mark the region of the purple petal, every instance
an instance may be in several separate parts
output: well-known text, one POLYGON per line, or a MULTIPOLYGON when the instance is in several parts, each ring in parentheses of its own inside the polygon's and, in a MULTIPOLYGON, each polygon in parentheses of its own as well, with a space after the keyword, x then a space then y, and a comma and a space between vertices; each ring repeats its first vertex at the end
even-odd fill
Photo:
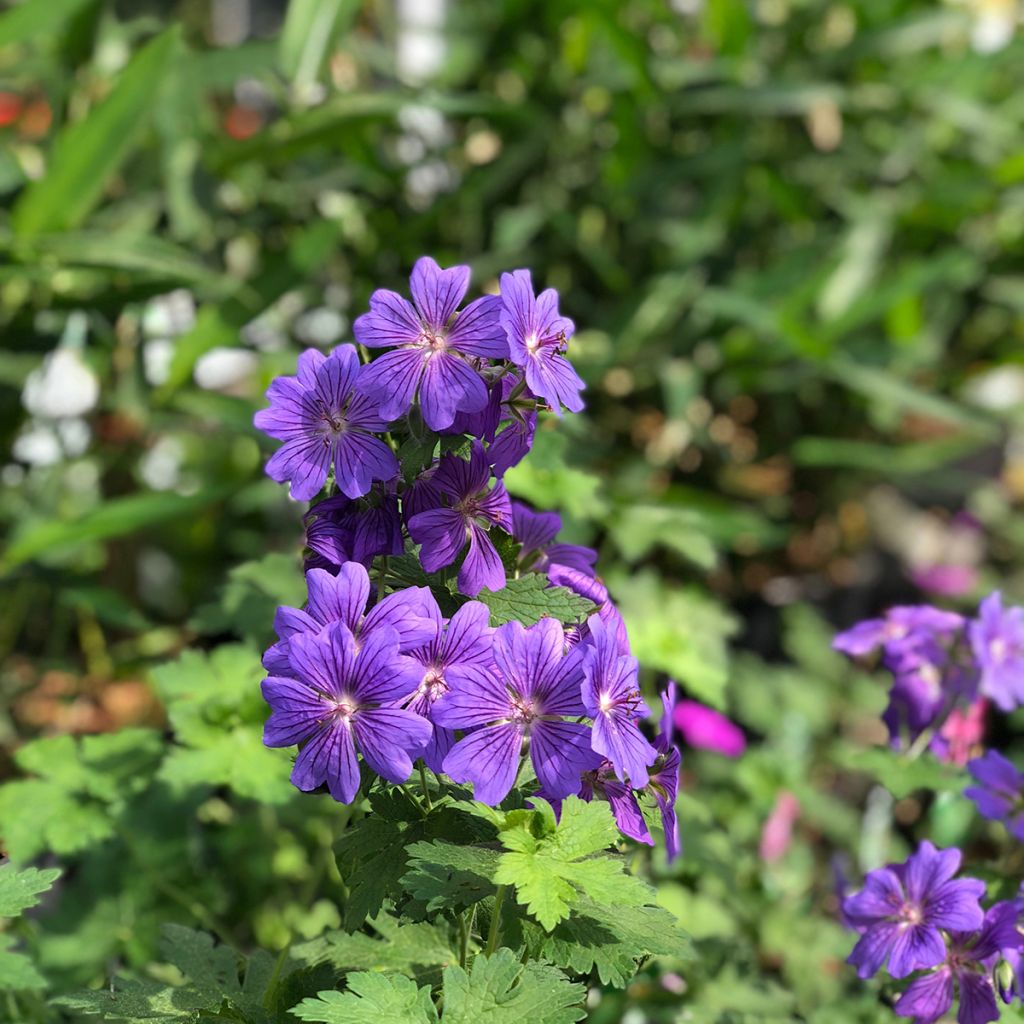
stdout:
POLYGON ((443 763, 455 742, 455 733, 434 723, 431 738, 422 755, 425 764, 434 773, 439 775, 443 773, 443 763))
MULTIPOLYGON (((548 617, 528 629, 515 620, 498 627, 494 635, 494 652, 496 664, 509 685, 523 695, 534 695, 541 681, 553 672, 562 659, 564 644, 564 635, 561 625, 548 617)), ((579 715, 584 713, 581 703, 579 715)), ((554 715, 561 712, 549 711, 554 715)))
POLYGON ((400 468, 396 456, 383 441, 368 434, 350 430, 341 433, 335 444, 335 462, 337 485, 346 496, 354 499, 365 495, 370 489, 374 480, 391 480, 398 475, 400 468))
POLYGON ((846 898, 843 905, 843 911, 850 918, 866 923, 891 917, 898 913, 905 900, 903 887, 895 872, 889 868, 879 868, 868 873, 862 890, 846 898))
POLYGON ((333 445, 325 444, 323 437, 304 434, 285 442, 269 459, 266 466, 267 476, 279 483, 290 482, 291 495, 297 500, 304 501, 311 500, 321 489, 328 475, 333 445))
POLYGON ((880 922, 869 927, 861 936, 848 958, 848 963, 858 967, 858 976, 862 979, 873 977, 883 965, 890 952, 898 934, 898 925, 887 922, 880 922))
POLYGON ((343 622, 331 623, 321 634, 297 634, 289 640, 289 658, 296 675, 302 680, 326 694, 340 699, 351 678, 355 662, 357 646, 352 633, 343 622))
POLYGON ((556 512, 535 512, 520 502, 511 502, 513 524, 512 536, 521 543, 523 555, 546 550, 547 546, 552 543, 562 527, 561 517, 556 512))
POLYGON ((475 412, 484 408, 488 402, 487 388, 479 374, 458 356, 444 351, 438 351, 431 355, 425 366, 420 387, 420 405, 424 421, 431 430, 442 431, 450 427, 454 419, 456 411, 475 412))
POLYGON ((941 933, 937 928, 927 924, 898 926, 893 940, 888 967, 889 974, 896 979, 904 978, 916 970, 937 966, 946 959, 946 945, 941 933))
POLYGON ((580 412, 584 407, 584 403, 579 394, 586 386, 567 359, 552 351, 538 350, 546 353, 528 359, 525 366, 525 376, 530 389, 537 395, 545 399, 556 414, 560 416, 562 404, 571 412, 580 412))
POLYGON ((597 768, 602 759, 593 752, 590 742, 590 729, 577 722, 551 721, 546 719, 534 722, 531 734, 530 755, 538 779, 545 791, 556 798, 563 798, 579 792, 581 773, 597 768))
POLYGON ((370 300, 370 311, 357 318, 353 325, 353 333, 357 342, 369 348, 390 347, 413 344, 419 341, 422 335, 422 325, 413 306, 406 299, 392 291, 380 289, 373 293, 370 300))
POLYGON ((489 624, 490 612, 486 605, 476 601, 469 601, 458 609, 449 622, 440 649, 440 657, 443 664, 449 666, 470 663, 487 666, 493 662, 491 643, 493 632, 489 624))
POLYGON ((981 757, 968 761, 967 768, 971 775, 979 782, 988 788, 1002 793, 1010 797, 1019 796, 1024 785, 1024 777, 1009 760, 997 751, 989 750, 981 757))
POLYGON ((382 626, 373 630, 372 634, 364 639, 351 675, 352 692, 361 703, 393 704, 408 698, 418 687, 422 677, 422 667, 412 658, 399 654, 399 634, 389 627, 382 626))
POLYGON ((275 614, 274 625, 275 632, 283 640, 287 639, 296 633, 313 632, 318 632, 324 622, 312 618, 307 612, 286 606, 279 606, 275 614))
POLYGON ((440 613, 435 600, 427 587, 411 587, 387 596, 368 613, 363 624, 363 636, 369 636, 374 630, 384 627, 390 627, 398 634, 401 653, 406 653, 421 647, 436 639, 440 626, 440 613))
POLYGON ((507 531, 511 530, 512 526, 511 503, 503 482, 499 480, 490 492, 478 500, 477 505, 480 514, 493 523, 500 526, 507 531))
POLYGON ((413 298, 417 309, 423 321, 437 331, 445 327, 468 290, 470 279, 470 268, 461 264, 444 270, 430 257, 421 257, 414 265, 410 281, 413 298))
POLYGON ((396 708, 378 708, 358 711, 353 717, 353 729, 358 746, 366 763, 379 775, 395 784, 405 782, 412 773, 413 763, 412 758, 421 754, 430 740, 432 728, 427 720, 409 711, 396 708))
POLYGON ((643 788, 648 782, 648 768, 657 759, 658 753, 640 732, 635 723, 631 721, 599 714, 594 720, 591 738, 592 748, 611 762, 619 779, 624 782, 627 778, 634 788, 643 788))
POLYGON ((425 571, 433 572, 453 563, 466 543, 468 531, 464 515, 456 509, 444 508, 421 512, 411 518, 408 523, 409 533, 414 542, 421 545, 420 560, 425 571))
POLYGON ((949 968, 945 966, 936 971, 916 978, 900 996, 893 1008, 897 1015, 917 1018, 917 1024, 933 1024, 950 1011, 953 1003, 953 989, 952 974, 949 968))
POLYGON ((979 974, 963 969, 958 974, 960 1002, 958 1017, 959 1024, 987 1024, 999 1020, 1000 1014, 990 976, 979 974))
POLYGON ((272 714, 265 724, 263 742, 267 747, 288 747, 303 741, 316 731, 327 707, 324 701, 309 687, 292 679, 272 676, 262 680, 261 689, 264 699, 271 706, 272 714))
POLYGON ((326 408, 334 412, 339 412, 343 407, 354 386, 360 367, 359 359, 355 347, 349 343, 334 348, 329 357, 322 361, 316 372, 316 381, 314 392, 326 408))
POLYGON ((326 782, 333 798, 343 803, 351 803, 358 791, 360 781, 358 765, 351 734, 348 728, 339 723, 321 729, 299 753, 292 771, 291 780, 300 790, 311 791, 326 782))
POLYGON ((358 380, 358 389, 379 403, 379 415, 386 420, 394 420, 405 414, 411 406, 422 374, 427 353, 419 348, 403 348, 385 353, 363 367, 358 380))
POLYGON ((306 575, 308 594, 308 613, 321 625, 336 622, 343 622, 353 634, 358 633, 370 591, 370 582, 366 568, 356 562, 348 562, 341 566, 336 576, 323 569, 311 569, 306 575))
POLYGON ((911 901, 920 904, 924 902, 935 888, 953 877, 960 866, 961 854, 958 849, 938 850, 930 841, 924 840, 906 862, 904 873, 905 888, 911 901))
POLYGON ((522 743, 521 727, 511 724, 484 727, 470 734, 455 744, 443 761, 443 770, 456 782, 473 784, 475 800, 493 806, 499 804, 510 791, 515 780, 522 743))
POLYGON ((608 780, 603 783, 603 789, 611 807, 617 826, 622 834, 647 845, 654 846, 654 841, 650 834, 641 810, 630 787, 608 780))
POLYGON ((469 304, 457 317, 447 336, 448 346, 467 355, 484 358, 504 359, 508 357, 508 342, 499 319, 502 307, 501 299, 497 296, 485 296, 469 304))
POLYGON ((470 541, 468 553, 459 570, 458 579, 459 591, 468 596, 475 596, 483 589, 498 591, 506 586, 506 573, 503 563, 487 533, 473 521, 469 526, 470 541))
POLYGON ((500 321, 506 333, 511 359, 520 366, 527 357, 525 338, 535 331, 535 301, 530 270, 520 269, 509 273, 503 273, 500 278, 500 290, 503 309, 500 315, 500 321))
POLYGON ((985 884, 978 880, 966 878, 942 883, 930 892, 927 903, 926 918, 929 923, 945 929, 957 931, 973 931, 982 927, 984 914, 980 906, 980 900, 985 896, 986 888, 985 884))
POLYGON ((512 711, 512 707, 508 691, 502 681, 482 666, 470 664, 462 664, 449 667, 444 674, 449 690, 433 706, 431 716, 433 722, 449 728, 462 729, 484 725, 508 718, 512 711))

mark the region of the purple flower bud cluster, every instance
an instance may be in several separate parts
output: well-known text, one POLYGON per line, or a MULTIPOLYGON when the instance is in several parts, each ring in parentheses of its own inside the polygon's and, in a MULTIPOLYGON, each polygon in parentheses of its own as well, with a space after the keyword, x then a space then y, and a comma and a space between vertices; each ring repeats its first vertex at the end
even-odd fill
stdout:
POLYGON ((274 379, 267 392, 270 406, 256 414, 255 425, 282 443, 266 465, 271 478, 290 485, 292 498, 316 501, 305 515, 307 602, 303 608, 279 607, 274 624, 278 639, 264 654, 263 694, 271 710, 263 738, 268 747, 299 747, 291 781, 305 792, 325 787, 337 801, 352 802, 376 777, 398 785, 409 779, 418 760, 443 784, 469 784, 476 799, 495 806, 533 772, 541 795, 557 803, 570 795, 608 799, 623 833, 652 844, 640 803, 645 799, 664 822, 669 855, 679 849, 675 809, 680 757, 670 738, 674 696, 668 697, 662 733, 651 743, 640 725, 648 717, 623 620, 595 571, 596 551, 559 541, 560 517, 510 500, 502 477, 530 451, 540 411, 580 411, 582 383, 565 356, 574 323, 560 314, 554 289, 535 295, 528 270, 501 275, 501 294, 463 303, 469 284, 469 267, 443 268, 423 257, 411 273, 412 302, 392 291, 377 290, 353 328, 356 341, 376 356, 363 363, 355 345, 343 344, 326 356, 309 350, 300 357, 297 376, 274 379), (545 617, 530 625, 512 620, 495 627, 481 593, 505 590, 508 580, 532 573, 593 603, 593 614, 572 623, 545 617))
POLYGON ((962 861, 960 849, 939 850, 925 840, 906 861, 869 872, 861 890, 843 900, 842 917, 860 936, 849 958, 861 978, 870 978, 885 966, 890 977, 900 980, 915 976, 894 1004, 895 1013, 921 1024, 933 1024, 949 1013, 955 1000, 959 1000, 958 1024, 987 1024, 1000 1018, 997 996, 1006 1004, 1021 997, 1016 972, 1024 946, 1024 935, 1017 926, 1024 909, 1024 899, 996 902, 986 910, 980 905, 987 888, 981 880, 955 877, 962 861))

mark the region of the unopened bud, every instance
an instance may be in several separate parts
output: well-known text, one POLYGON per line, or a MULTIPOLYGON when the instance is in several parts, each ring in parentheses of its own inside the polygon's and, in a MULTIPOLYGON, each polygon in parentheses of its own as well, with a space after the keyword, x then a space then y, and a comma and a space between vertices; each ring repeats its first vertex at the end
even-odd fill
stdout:
POLYGON ((1005 1004, 1009 1004, 1014 996, 1016 977, 1013 965, 1004 959, 1001 959, 994 969, 993 980, 994 986, 1000 997, 1005 1004))

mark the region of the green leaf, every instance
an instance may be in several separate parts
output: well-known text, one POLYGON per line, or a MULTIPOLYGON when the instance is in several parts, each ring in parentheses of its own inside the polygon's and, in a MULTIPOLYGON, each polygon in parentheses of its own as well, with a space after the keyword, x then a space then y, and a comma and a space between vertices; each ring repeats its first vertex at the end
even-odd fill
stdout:
POLYGON ((569 452, 569 439, 565 434, 538 428, 530 456, 506 473, 504 481, 510 493, 528 500, 539 509, 557 508, 575 520, 589 520, 602 517, 607 510, 607 505, 602 495, 602 481, 598 476, 573 467, 573 460, 569 452))
POLYGON ((700 568, 709 569, 714 567, 717 557, 716 550, 704 527, 704 515, 692 509, 638 504, 630 504, 618 512, 610 524, 611 535, 623 557, 630 563, 636 563, 658 547, 664 547, 677 553, 700 568))
POLYGON ((14 568, 41 555, 51 556, 68 554, 87 542, 106 540, 125 535, 172 520, 187 520, 194 517, 199 510, 227 496, 231 492, 225 487, 213 487, 188 496, 169 493, 143 493, 106 501, 77 518, 31 521, 16 532, 0 559, 0 574, 8 573, 14 568))
POLYGON ((22 236, 74 228, 81 224, 99 201, 108 183, 131 151, 153 108, 153 102, 180 42, 180 29, 175 27, 156 37, 135 55, 128 67, 120 74, 112 90, 83 120, 65 127, 55 145, 51 162, 44 177, 29 186, 16 203, 12 216, 14 230, 22 236))
POLYGON ((316 81, 327 53, 335 37, 342 28, 340 15, 344 14, 347 22, 359 11, 359 4, 350 0, 290 0, 279 44, 279 62, 281 69, 297 87, 307 86, 316 81))
POLYGON ((188 981, 197 1001, 202 1000, 206 1005, 217 1006, 223 997, 238 1002, 242 992, 239 976, 241 957, 226 945, 216 945, 209 934, 178 925, 168 924, 162 928, 160 951, 163 960, 177 967, 188 981))
POLYGON ((18 871, 11 863, 0 865, 0 917, 15 917, 23 911, 39 903, 38 895, 49 890, 60 874, 60 869, 42 869, 30 868, 18 871))
POLYGON ((609 577, 608 584, 626 623, 633 652, 643 665, 669 673, 699 699, 720 708, 724 706, 724 695, 728 674, 727 638, 735 631, 736 622, 719 604, 695 587, 668 587, 652 569, 629 575, 619 574, 609 577))
POLYGON ((135 979, 114 977, 106 987, 95 990, 84 990, 56 997, 52 1001, 55 1005, 64 1007, 77 1013, 130 1024, 155 1021, 194 1024, 199 1018, 196 1011, 215 1009, 206 998, 200 996, 188 985, 173 987, 148 979, 135 979))
POLYGON ((77 14, 79 10, 93 0, 49 0, 45 3, 39 3, 32 0, 24 0, 19 4, 4 12, 0 17, 0 48, 23 42, 34 42, 57 35, 66 23, 77 14))
POLYGON ((320 992, 316 998, 306 998, 290 1012, 300 1020, 328 1024, 367 1024, 370 1020, 376 1024, 431 1024, 438 1020, 437 1011, 431 999, 429 986, 418 987, 414 982, 399 975, 385 975, 361 972, 348 975, 346 979, 347 991, 343 993, 332 991, 320 992))
POLYGON ((395 971, 408 975, 420 982, 440 982, 440 968, 459 958, 454 949, 449 925, 445 922, 401 922, 388 914, 383 913, 367 922, 372 934, 357 932, 332 931, 309 942, 292 947, 291 955, 296 961, 310 965, 329 964, 340 973, 358 970, 374 970, 395 971))
POLYGON ((496 890, 492 880, 496 871, 499 857, 498 851, 474 846, 458 846, 438 839, 438 841, 413 843, 406 848, 409 869, 400 880, 402 887, 416 899, 423 903, 427 912, 462 909, 493 895, 496 890))
POLYGON ((495 883, 515 886, 517 899, 549 931, 560 921, 569 916, 571 906, 576 905, 584 894, 599 902, 617 905, 642 906, 651 901, 652 890, 645 883, 624 873, 622 859, 605 854, 596 858, 593 854, 606 850, 618 840, 618 832, 608 806, 599 802, 586 802, 573 795, 563 802, 560 821, 553 832, 538 829, 539 821, 551 813, 550 809, 523 813, 516 817, 509 815, 510 826, 500 833, 500 839, 508 851, 501 855, 494 877, 495 883))
POLYGON ((536 926, 527 925, 525 935, 531 956, 568 969, 580 975, 589 975, 595 968, 602 984, 623 989, 635 976, 639 961, 653 955, 685 960, 694 956, 689 937, 679 926, 674 916, 663 908, 652 906, 633 907, 617 905, 607 906, 583 896, 574 906, 570 917, 562 921, 548 934, 536 926))
POLYGON ((595 610, 595 604, 565 587, 552 587, 548 585, 547 576, 531 573, 509 581, 505 588, 499 591, 482 590, 476 598, 488 606, 491 612, 491 625, 497 626, 515 619, 528 626, 534 624, 544 617, 551 617, 562 623, 580 622, 595 610))
POLYGON ((46 980, 38 971, 29 957, 22 953, 11 951, 15 941, 12 935, 0 934, 0 990, 24 990, 45 988, 46 980))
POLYGON ((879 782, 898 800, 920 790, 930 790, 936 792, 959 791, 968 781, 965 772, 953 765, 940 762, 927 754, 914 760, 910 760, 887 748, 858 748, 847 744, 836 748, 832 759, 842 767, 867 774, 879 782))
POLYGON ((9 781, 0 788, 0 831, 3 835, 8 853, 13 860, 23 862, 47 850, 64 855, 76 853, 108 838, 114 833, 114 825, 106 809, 67 790, 62 784, 38 779, 9 781))
POLYGON ((491 956, 477 955, 469 972, 455 965, 446 968, 444 975, 444 1024, 569 1024, 584 1019, 586 1014, 582 1004, 585 993, 584 986, 570 982, 557 968, 536 964, 523 965, 510 949, 501 949, 491 956))

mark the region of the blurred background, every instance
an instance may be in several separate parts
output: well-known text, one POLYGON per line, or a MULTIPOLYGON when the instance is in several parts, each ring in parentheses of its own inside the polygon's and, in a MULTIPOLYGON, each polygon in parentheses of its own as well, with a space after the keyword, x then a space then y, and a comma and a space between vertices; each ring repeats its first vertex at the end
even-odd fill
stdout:
POLYGON ((585 414, 543 424, 533 456, 507 478, 514 495, 562 513, 569 538, 594 545, 652 688, 667 677, 743 726, 750 744, 741 759, 684 751, 683 861, 643 861, 703 953, 700 965, 648 971, 628 992, 597 995, 592 1020, 672 1020, 680 999, 699 999, 704 1021, 874 1021, 892 1014, 841 965, 851 942, 835 920, 834 877, 898 855, 924 818, 939 842, 962 841, 972 817, 939 765, 926 777, 880 779, 884 684, 847 668, 828 651, 831 631, 899 601, 928 599, 967 609, 993 585, 1024 599, 1024 44, 1017 0, 62 0, 25 0, 0 12, 0 769, 0 829, 10 850, 78 865, 36 945, 49 976, 78 984, 99 980, 112 962, 146 962, 159 920, 196 922, 197 908, 214 908, 240 944, 277 946, 332 925, 329 810, 292 797, 275 753, 259 747, 258 662, 278 601, 301 601, 300 510, 261 471, 269 447, 250 424, 271 376, 293 372, 299 350, 344 342, 374 287, 402 288, 418 255, 472 264, 476 286, 494 290, 500 271, 528 265, 579 325, 569 353, 587 383, 585 414), (66 740, 89 763, 87 736, 167 724, 176 736, 135 799, 47 776, 45 759, 15 755, 26 739, 66 740), (168 671, 153 666, 226 639, 240 641, 168 671), (135 883, 113 866, 130 855, 139 867, 135 883), (256 847, 267 856, 240 867, 237 853, 256 847), (923 801, 914 785, 950 790, 923 801))

